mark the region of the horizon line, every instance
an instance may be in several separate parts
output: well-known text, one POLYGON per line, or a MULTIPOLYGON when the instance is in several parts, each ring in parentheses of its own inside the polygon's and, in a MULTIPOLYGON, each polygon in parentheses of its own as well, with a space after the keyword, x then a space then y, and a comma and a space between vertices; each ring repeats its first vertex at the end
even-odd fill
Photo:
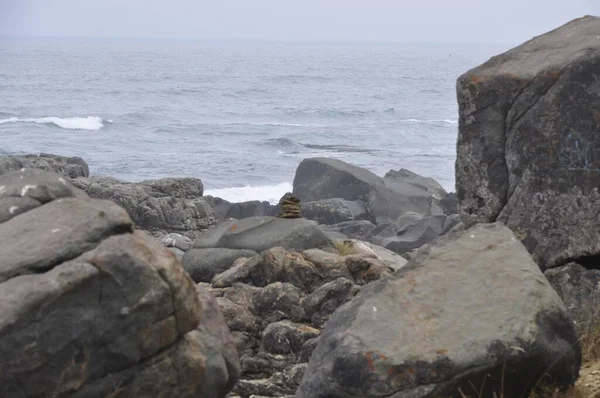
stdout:
POLYGON ((35 35, 8 35, 0 34, 0 39, 43 39, 66 40, 124 40, 167 41, 187 41, 210 42, 241 42, 295 44, 448 44, 491 45, 518 45, 520 42, 512 41, 477 41, 443 40, 438 41, 430 40, 398 40, 394 39, 390 40, 378 39, 296 39, 292 38, 278 39, 254 37, 250 38, 235 37, 231 38, 221 37, 155 37, 149 36, 145 37, 141 36, 75 36, 49 35, 45 36, 35 35))

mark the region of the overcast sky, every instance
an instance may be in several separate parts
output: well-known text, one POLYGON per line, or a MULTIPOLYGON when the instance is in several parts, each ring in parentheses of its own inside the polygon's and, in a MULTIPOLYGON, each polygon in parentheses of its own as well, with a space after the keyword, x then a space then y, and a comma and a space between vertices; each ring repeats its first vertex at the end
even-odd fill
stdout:
POLYGON ((0 36, 129 37, 296 40, 311 41, 423 41, 496 42, 506 43, 521 42, 586 14, 600 15, 600 0, 326 0, 0 0, 0 36))

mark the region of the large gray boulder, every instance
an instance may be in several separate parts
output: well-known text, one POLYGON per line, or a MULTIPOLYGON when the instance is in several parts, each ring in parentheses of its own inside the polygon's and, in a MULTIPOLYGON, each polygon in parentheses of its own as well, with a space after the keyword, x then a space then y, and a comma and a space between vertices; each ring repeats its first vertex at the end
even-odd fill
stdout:
POLYGON ((302 161, 297 168, 294 180, 293 194, 304 202, 318 201, 323 199, 340 198, 349 201, 361 201, 365 203, 370 217, 378 223, 394 220, 406 212, 411 211, 426 215, 437 214, 443 214, 443 210, 438 205, 438 201, 442 199, 441 194, 446 192, 434 181, 417 175, 407 170, 391 171, 386 178, 382 178, 367 170, 337 159, 327 158, 309 158, 302 161))
POLYGON ((18 170, 22 168, 32 168, 55 172, 60 174, 65 177, 73 178, 89 176, 89 167, 85 161, 79 157, 69 157, 42 153, 40 154, 35 154, 8 156, 0 156, 0 174, 14 170, 18 170))
POLYGON ((360 201, 368 202, 373 187, 384 184, 382 178, 367 170, 335 158, 309 158, 301 161, 296 171, 293 183, 293 195, 305 202, 316 201, 331 198, 340 198, 352 201, 360 201))
POLYGON ((503 224, 476 225, 467 231, 452 232, 434 244, 421 249, 416 257, 394 277, 384 279, 366 286, 359 295, 338 309, 329 320, 314 352, 296 397, 431 397, 471 395, 490 397, 502 390, 507 397, 527 396, 527 391, 538 383, 553 382, 566 387, 577 379, 581 355, 572 321, 563 304, 527 251, 503 224))
POLYGON ((207 248, 214 247, 236 249, 245 249, 260 252, 275 247, 281 247, 293 250, 303 250, 318 247, 331 246, 331 240, 315 222, 304 219, 285 219, 266 216, 268 217, 251 217, 236 221, 227 221, 210 230, 193 243, 195 248, 207 248))
POLYGON ((216 219, 208 201, 202 197, 203 191, 203 185, 199 179, 191 178, 170 178, 133 183, 116 180, 111 178, 99 177, 95 178, 80 178, 72 180, 73 185, 87 192, 90 197, 101 199, 108 199, 125 208, 137 227, 157 236, 161 236, 173 232, 179 233, 194 239, 202 231, 215 224, 216 219))
POLYGON ((479 222, 501 221, 511 228, 543 269, 558 266, 579 258, 600 253, 598 210, 600 206, 600 137, 599 133, 600 85, 596 76, 600 63, 600 18, 587 16, 573 21, 497 56, 459 77, 456 85, 460 116, 456 168, 456 182, 460 213, 467 226, 479 222))
POLYGON ((0 209, 7 200, 14 207, 21 206, 14 200, 27 199, 31 206, 25 211, 9 211, 0 224, 0 397, 96 397, 119 396, 127 397, 162 396, 223 398, 236 380, 235 358, 230 348, 213 344, 215 334, 227 339, 225 322, 218 324, 203 310, 194 284, 174 255, 165 247, 142 231, 134 231, 134 225, 126 211, 111 201, 92 199, 66 181, 61 175, 37 169, 24 169, 0 174, 0 209), (229 358, 222 367, 214 361, 219 355, 229 358), (226 367, 229 377, 221 377, 226 367))
POLYGON ((238 258, 255 256, 258 253, 252 250, 242 249, 216 248, 193 248, 184 254, 182 260, 182 264, 184 268, 190 275, 195 282, 210 282, 214 276, 229 269, 238 258))

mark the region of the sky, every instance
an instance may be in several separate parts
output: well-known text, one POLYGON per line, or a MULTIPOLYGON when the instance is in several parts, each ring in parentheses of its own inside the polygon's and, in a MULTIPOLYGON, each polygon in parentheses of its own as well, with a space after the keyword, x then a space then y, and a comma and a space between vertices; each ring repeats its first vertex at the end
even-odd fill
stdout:
POLYGON ((355 41, 415 42, 463 42, 518 43, 555 28, 573 19, 586 15, 600 15, 600 0, 323 0, 0 0, 0 36, 21 36, 141 38, 241 39, 287 41, 355 41))

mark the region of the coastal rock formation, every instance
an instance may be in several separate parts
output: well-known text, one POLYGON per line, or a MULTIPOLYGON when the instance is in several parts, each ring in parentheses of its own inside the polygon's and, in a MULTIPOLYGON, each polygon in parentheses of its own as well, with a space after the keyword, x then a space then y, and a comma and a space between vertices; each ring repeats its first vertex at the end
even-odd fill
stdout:
POLYGON ((240 220, 223 222, 210 230, 195 241, 194 248, 216 248, 245 249, 260 252, 278 246, 288 249, 299 250, 331 245, 331 241, 325 233, 315 222, 303 219, 285 219, 273 217, 253 217, 240 220))
POLYGON ((125 208, 137 227, 157 236, 161 236, 174 232, 193 238, 197 237, 200 232, 215 224, 216 219, 208 201, 202 197, 203 187, 201 180, 194 178, 169 178, 132 183, 106 178, 79 178, 71 180, 74 185, 87 192, 90 197, 111 200, 125 208))
POLYGON ((597 72, 600 67, 600 18, 587 16, 571 22, 495 57, 459 77, 456 85, 460 113, 456 175, 460 213, 467 226, 480 222, 501 221, 511 228, 543 269, 554 267, 600 254, 600 224, 598 220, 600 197, 600 89, 597 72))
POLYGON ((194 284, 175 257, 162 245, 142 231, 134 231, 134 225, 126 211, 111 201, 94 199, 74 187, 60 175, 37 169, 24 169, 0 174, 0 209, 10 208, 0 224, 0 397, 117 397, 166 396, 220 398, 225 396, 237 379, 239 363, 224 322, 206 300, 201 300, 194 284))
POLYGON ((438 203, 445 192, 442 187, 433 180, 424 178, 406 170, 396 171, 391 171, 386 178, 382 178, 365 169, 347 163, 337 159, 327 158, 309 158, 302 161, 298 166, 294 180, 293 194, 301 200, 306 202, 334 198, 339 198, 351 201, 360 201, 364 202, 372 219, 378 223, 392 221, 407 212, 411 211, 425 215, 444 214, 438 203))
POLYGON ((406 262, 398 256, 394 257, 401 263, 388 262, 392 256, 385 260, 374 255, 372 250, 363 248, 358 242, 349 243, 345 246, 355 248, 352 254, 344 255, 334 250, 307 249, 301 252, 272 248, 248 259, 239 259, 232 268, 214 277, 210 285, 205 285, 215 296, 228 325, 236 339, 242 367, 241 379, 234 388, 233 393, 246 398, 251 396, 280 397, 294 394, 305 370, 310 356, 319 339, 324 325, 335 310, 356 295, 363 285, 382 278, 391 277, 393 270, 401 268, 406 262))
POLYGON ((528 391, 539 382, 554 382, 565 387, 577 379, 581 358, 581 353, 573 323, 562 302, 529 254, 509 229, 500 223, 477 225, 466 231, 452 232, 435 243, 420 249, 416 257, 393 277, 383 279, 364 287, 358 295, 338 309, 329 319, 312 356, 297 393, 297 397, 417 397, 467 396, 492 397, 500 391, 507 397, 527 396, 528 391))
POLYGON ((33 168, 48 171, 53 171, 58 173, 65 177, 73 178, 89 176, 89 167, 85 161, 79 157, 68 157, 42 153, 36 155, 32 154, 13 156, 0 156, 0 174, 13 170, 18 170, 22 168, 33 168))

